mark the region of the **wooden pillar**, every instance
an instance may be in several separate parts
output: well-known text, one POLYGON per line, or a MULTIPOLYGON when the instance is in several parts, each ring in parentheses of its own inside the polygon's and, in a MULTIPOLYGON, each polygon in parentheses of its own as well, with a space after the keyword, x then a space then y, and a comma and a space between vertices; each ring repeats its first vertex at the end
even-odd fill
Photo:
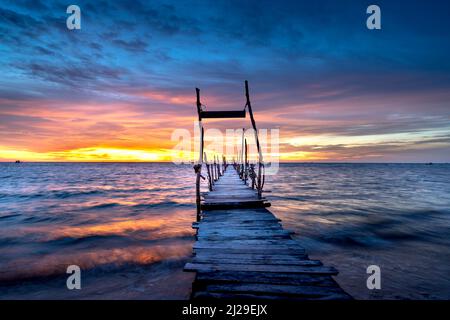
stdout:
POLYGON ((258 197, 261 198, 262 196, 262 174, 263 158, 259 140, 258 135, 258 133, 255 120, 253 114, 250 100, 249 93, 248 81, 246 79, 245 84, 245 93, 247 102, 246 105, 248 108, 249 113, 253 129, 254 129, 255 139, 257 147, 258 155, 258 170, 256 187, 258 191, 258 197))
POLYGON ((197 217, 197 221, 200 221, 201 215, 201 201, 200 186, 201 172, 203 161, 203 157, 204 131, 201 120, 201 109, 200 94, 200 90, 196 87, 196 102, 198 114, 198 118, 200 131, 200 147, 198 163, 194 167, 196 175, 196 195, 197 217))
POLYGON ((206 151, 204 154, 205 162, 207 170, 208 178, 209 191, 212 191, 213 189, 213 182, 211 178, 210 166, 207 160, 207 158, 206 151))
POLYGON ((218 155, 217 156, 217 165, 218 177, 219 179, 221 175, 220 164, 220 159, 218 155))
POLYGON ((245 139, 245 144, 244 142, 245 148, 244 166, 244 180, 245 184, 247 184, 248 172, 248 152, 247 139, 245 139))
POLYGON ((244 148, 245 132, 245 128, 243 128, 242 131, 242 135, 241 152, 241 165, 240 172, 239 174, 241 179, 245 178, 244 177, 244 152, 245 152, 244 148))

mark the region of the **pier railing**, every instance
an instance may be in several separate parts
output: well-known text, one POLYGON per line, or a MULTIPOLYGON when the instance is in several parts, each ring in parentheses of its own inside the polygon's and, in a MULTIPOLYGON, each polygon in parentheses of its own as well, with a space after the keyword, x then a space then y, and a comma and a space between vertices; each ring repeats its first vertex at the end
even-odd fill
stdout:
POLYGON ((196 192, 197 220, 200 220, 201 206, 201 180, 207 180, 209 190, 212 191, 215 183, 226 169, 228 165, 226 155, 221 155, 222 162, 219 155, 214 155, 213 160, 208 161, 206 153, 204 150, 204 130, 202 120, 209 118, 245 118, 247 110, 249 114, 252 128, 253 128, 258 155, 256 163, 250 163, 248 156, 248 146, 244 128, 242 132, 242 142, 240 151, 237 156, 237 161, 233 160, 234 167, 245 184, 249 183, 252 189, 257 191, 258 198, 262 199, 262 194, 265 181, 265 169, 258 131, 254 117, 250 98, 248 81, 245 81, 245 91, 246 103, 243 110, 225 111, 206 111, 200 99, 200 89, 196 88, 196 104, 197 108, 200 137, 199 157, 197 162, 194 166, 196 177, 196 192), (204 164, 206 166, 207 178, 202 175, 202 168, 204 164))

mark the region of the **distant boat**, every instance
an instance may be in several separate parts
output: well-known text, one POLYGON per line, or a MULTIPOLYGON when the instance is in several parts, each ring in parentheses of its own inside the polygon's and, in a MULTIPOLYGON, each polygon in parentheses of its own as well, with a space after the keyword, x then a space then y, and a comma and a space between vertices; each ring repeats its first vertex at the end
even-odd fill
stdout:
POLYGON ((434 163, 430 162, 425 165, 434 165, 432 164, 434 163))
POLYGON ((20 160, 16 160, 15 163, 21 163, 21 161, 20 160))

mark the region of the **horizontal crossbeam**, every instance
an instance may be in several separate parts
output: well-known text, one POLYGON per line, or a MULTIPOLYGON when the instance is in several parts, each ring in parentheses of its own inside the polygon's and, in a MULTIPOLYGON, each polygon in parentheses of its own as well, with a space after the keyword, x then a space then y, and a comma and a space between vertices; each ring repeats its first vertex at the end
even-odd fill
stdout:
POLYGON ((246 117, 246 113, 245 108, 244 110, 232 111, 201 111, 200 115, 202 119, 203 118, 244 118, 246 117))

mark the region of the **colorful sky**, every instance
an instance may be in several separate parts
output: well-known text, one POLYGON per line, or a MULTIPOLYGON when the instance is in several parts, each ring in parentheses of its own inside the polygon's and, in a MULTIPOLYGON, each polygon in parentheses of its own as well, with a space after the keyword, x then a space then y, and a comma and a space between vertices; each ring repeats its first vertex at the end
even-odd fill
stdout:
MULTIPOLYGON (((243 81, 249 79, 256 121, 260 128, 279 128, 281 161, 440 162, 450 162, 450 1, 299 1, 234 1, 79 1, 1 0, 0 7, 0 161, 22 160, 27 161, 170 161, 175 143, 170 137, 174 129, 183 128, 193 131, 195 116, 195 87, 201 88, 203 102, 209 110, 243 108, 243 81), (370 31, 366 28, 366 6, 377 3, 382 9, 382 30, 370 31), (82 30, 70 31, 66 28, 66 9, 69 4, 79 4, 82 14, 82 30)), ((244 122, 208 122, 215 128, 242 127, 244 122)))

